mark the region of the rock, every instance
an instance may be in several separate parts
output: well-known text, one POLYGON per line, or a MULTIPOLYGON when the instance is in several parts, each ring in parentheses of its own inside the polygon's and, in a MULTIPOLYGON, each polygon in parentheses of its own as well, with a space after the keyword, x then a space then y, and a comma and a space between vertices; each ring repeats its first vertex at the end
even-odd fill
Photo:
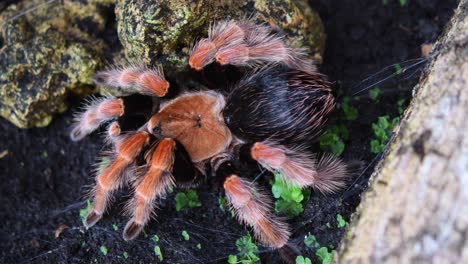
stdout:
POLYGON ((130 61, 144 63, 149 65, 162 64, 165 70, 166 75, 173 75, 188 69, 189 48, 198 39, 207 35, 207 30, 211 22, 226 19, 239 19, 256 15, 256 20, 268 23, 273 27, 284 31, 289 41, 296 46, 310 48, 310 52, 317 62, 321 62, 321 56, 324 50, 325 42, 325 36, 320 18, 308 5, 306 1, 280 0, 269 1, 265 0, 211 1, 179 0, 170 1, 152 0, 118 0, 116 7, 117 24, 119 38, 125 49, 126 58, 130 61))
POLYGON ((47 126, 55 114, 65 111, 67 107, 66 99, 70 92, 82 95, 87 94, 93 91, 92 75, 102 64, 103 51, 107 48, 104 41, 95 36, 104 31, 108 19, 103 11, 107 7, 112 7, 112 1, 107 0, 95 1, 89 0, 87 5, 82 3, 87 1, 74 0, 62 2, 57 1, 46 4, 42 1, 23 1, 16 5, 11 5, 0 14, 0 22, 2 32, 0 44, 0 115, 22 128, 47 126))

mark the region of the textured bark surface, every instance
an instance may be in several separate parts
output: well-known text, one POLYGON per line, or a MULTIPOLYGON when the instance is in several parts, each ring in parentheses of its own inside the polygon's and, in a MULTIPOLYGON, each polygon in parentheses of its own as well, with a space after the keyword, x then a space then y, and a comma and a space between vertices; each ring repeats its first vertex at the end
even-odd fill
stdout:
POLYGON ((338 255, 337 263, 468 263, 468 136, 468 39, 468 0, 462 0, 446 30, 435 46, 434 56, 418 86, 414 89, 414 97, 404 116, 386 156, 378 166, 371 179, 372 183, 352 221, 352 225, 338 255))

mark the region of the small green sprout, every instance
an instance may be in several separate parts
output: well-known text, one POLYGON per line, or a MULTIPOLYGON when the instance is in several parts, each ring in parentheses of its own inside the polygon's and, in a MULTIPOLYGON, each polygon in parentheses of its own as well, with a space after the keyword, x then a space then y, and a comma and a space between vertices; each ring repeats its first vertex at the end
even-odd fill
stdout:
POLYGON ((333 256, 335 252, 335 250, 333 250, 330 252, 329 252, 327 247, 322 247, 316 251, 316 255, 320 260, 322 264, 331 264, 333 259, 333 256))
POLYGON ((42 154, 42 158, 47 159, 48 157, 48 152, 47 151, 43 151, 42 154))
POLYGON ((353 121, 351 120, 356 120, 359 114, 357 109, 354 107, 350 105, 350 98, 348 97, 344 97, 341 106, 342 111, 343 109, 345 119, 348 120, 353 121))
POLYGON ((311 260, 309 259, 311 258, 301 256, 297 256, 296 259, 295 263, 298 264, 312 264, 311 260))
POLYGON ((163 258, 163 254, 161 250, 160 246, 156 245, 154 248, 154 252, 157 257, 158 257, 159 261, 163 261, 164 257, 163 258))
POLYGON ((400 64, 395 64, 395 70, 396 74, 401 74, 403 71, 403 69, 400 64))
POLYGON ((177 194, 175 198, 176 202, 176 210, 179 211, 188 208, 199 207, 201 206, 201 202, 199 200, 197 192, 194 190, 189 190, 186 192, 181 192, 177 194))
POLYGON ((87 200, 86 201, 87 205, 86 208, 82 209, 80 209, 79 213, 82 220, 84 220, 88 214, 92 211, 93 207, 89 199, 87 200))
POLYGON ((112 224, 112 226, 114 230, 114 231, 118 231, 118 226, 116 224, 112 224))
POLYGON ((331 228, 331 225, 328 221, 326 224, 327 228, 331 228))
POLYGON ((156 243, 160 241, 160 239, 158 235, 154 235, 151 239, 152 241, 156 243))
POLYGON ((401 116, 404 112, 405 108, 404 109, 405 99, 401 99, 397 101, 398 111, 398 112, 401 116))
POLYGON ((202 246, 199 242, 196 246, 197 249, 200 250, 202 249, 202 246))
POLYGON ((337 214, 336 218, 338 223, 337 227, 340 228, 342 228, 348 226, 348 222, 343 218, 341 214, 337 214))
POLYGON ((124 252, 123 255, 125 259, 128 259, 129 255, 127 252, 124 252))
POLYGON ((221 196, 218 199, 219 204, 219 208, 224 212, 226 211, 227 207, 227 201, 225 197, 221 196))
POLYGON ((228 263, 230 264, 234 264, 238 263, 238 260, 236 255, 229 255, 228 259, 228 263))
POLYGON ((373 101, 377 102, 380 100, 378 100, 381 93, 381 89, 378 86, 374 87, 375 88, 369 90, 369 96, 373 101))
POLYGON ((302 203, 306 201, 310 195, 310 190, 302 190, 302 188, 298 186, 292 186, 286 183, 283 178, 281 174, 275 172, 274 179, 272 186, 272 190, 273 196, 277 199, 275 202, 275 208, 276 212, 284 214, 291 218, 300 215, 304 210, 302 203))
POLYGON ((236 255, 229 255, 228 259, 228 263, 238 263, 238 258, 242 264, 253 264, 259 261, 260 259, 258 255, 258 248, 256 244, 254 243, 250 234, 248 234, 236 240, 236 246, 238 250, 238 254, 236 255))
POLYGON ((344 141, 349 139, 349 133, 347 128, 343 124, 339 125, 331 126, 325 133, 321 135, 319 139, 320 143, 320 148, 324 151, 332 153, 337 156, 341 155, 344 151, 345 147, 344 141))
POLYGON ((107 255, 108 253, 108 248, 106 246, 102 246, 101 245, 100 250, 103 255, 107 255))
POLYGON ((403 7, 407 5, 407 0, 399 0, 400 6, 403 7))
POLYGON ((318 248, 320 246, 315 236, 308 233, 309 234, 304 237, 304 244, 309 248, 318 248))
POLYGON ((183 230, 182 232, 182 236, 186 242, 187 241, 191 238, 190 237, 187 231, 185 230, 183 230))
POLYGON ((382 152, 385 148, 387 142, 393 130, 394 126, 396 126, 400 120, 398 116, 390 121, 390 117, 388 116, 380 116, 378 119, 377 123, 373 123, 372 126, 375 135, 375 139, 371 140, 370 144, 371 148, 371 152, 375 154, 382 152))

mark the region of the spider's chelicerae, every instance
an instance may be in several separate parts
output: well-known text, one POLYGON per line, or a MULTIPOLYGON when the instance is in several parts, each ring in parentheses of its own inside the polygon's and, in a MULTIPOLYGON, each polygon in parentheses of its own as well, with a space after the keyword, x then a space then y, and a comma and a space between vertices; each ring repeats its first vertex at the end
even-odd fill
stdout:
POLYGON ((93 193, 93 208, 83 222, 87 229, 101 219, 110 202, 112 193, 128 182, 135 192, 127 207, 131 217, 123 232, 124 240, 131 240, 137 236, 153 215, 159 199, 164 197, 170 188, 196 184, 207 175, 223 179, 225 192, 229 203, 240 221, 252 227, 257 239, 266 246, 280 248, 288 243, 290 231, 286 222, 275 216, 271 209, 271 199, 257 185, 242 175, 240 168, 243 161, 240 157, 242 153, 268 170, 280 173, 288 184, 303 187, 310 187, 321 193, 333 193, 345 186, 349 171, 344 163, 328 154, 317 160, 308 145, 317 135, 335 105, 330 83, 316 69, 303 50, 288 46, 283 37, 265 25, 259 25, 249 20, 240 22, 230 21, 220 22, 211 27, 207 37, 198 41, 191 50, 189 61, 190 67, 197 71, 204 71, 209 64, 235 66, 241 69, 256 68, 244 71, 244 76, 235 84, 227 84, 216 90, 186 91, 171 99, 163 100, 171 85, 164 77, 161 70, 135 66, 108 70, 97 73, 94 80, 97 84, 121 88, 135 95, 118 98, 106 98, 92 101, 78 117, 71 134, 72 140, 79 140, 106 122, 110 122, 108 129, 108 138, 113 150, 110 164, 98 172, 93 193))

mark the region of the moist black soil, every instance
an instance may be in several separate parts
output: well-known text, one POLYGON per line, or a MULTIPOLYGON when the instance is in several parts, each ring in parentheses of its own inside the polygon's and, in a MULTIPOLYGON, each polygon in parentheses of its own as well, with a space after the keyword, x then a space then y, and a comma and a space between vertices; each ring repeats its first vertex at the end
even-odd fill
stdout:
MULTIPOLYGON (((45 128, 21 130, 1 118, 0 151, 7 154, 0 159, 0 263, 154 263, 159 261, 154 252, 155 242, 151 239, 156 234, 161 239, 158 243, 164 255, 163 263, 226 263, 228 255, 237 253, 236 240, 250 231, 221 209, 218 202, 221 193, 208 185, 201 186, 198 191, 203 206, 179 212, 175 210, 174 193, 169 196, 158 211, 156 218, 135 241, 126 242, 120 237, 126 218, 121 213, 128 194, 127 189, 120 192, 109 213, 93 228, 86 230, 82 227, 79 210, 85 206, 85 194, 94 181, 91 173, 97 156, 102 148, 102 131, 76 143, 69 140, 69 129, 72 119, 72 113, 79 105, 77 98, 70 98, 72 110, 55 119, 51 125, 45 128), (186 242, 181 235, 183 229, 189 233, 190 239, 186 242), (59 227, 63 228, 59 235, 54 234, 59 227)), ((293 229, 293 241, 301 250, 303 255, 311 257, 314 263, 319 260, 314 256, 317 248, 307 249, 303 242, 304 234, 314 234, 322 247, 337 248, 346 228, 338 228, 336 217, 339 213, 348 221, 360 201, 360 196, 367 187, 367 181, 376 163, 382 156, 370 153, 370 139, 374 138, 371 124, 381 115, 398 116, 397 102, 404 98, 408 104, 412 90, 417 81, 424 63, 409 67, 422 60, 412 61, 408 60, 421 58, 421 44, 433 43, 441 32, 456 7, 457 1, 409 0, 403 7, 400 0, 377 1, 373 0, 359 1, 347 0, 337 1, 311 1, 311 5, 318 10, 324 22, 327 35, 327 48, 321 70, 336 82, 335 88, 340 99, 349 96, 352 104, 360 112, 356 121, 342 121, 342 112, 338 110, 332 123, 342 123, 348 127, 350 134, 343 156, 344 160, 362 160, 365 165, 348 189, 337 195, 327 198, 313 193, 302 215, 288 221, 293 229), (394 63, 410 70, 377 85, 383 90, 378 102, 370 99, 367 91, 358 92, 377 82, 391 76, 395 68, 394 63), (382 73, 373 76, 364 83, 359 82, 384 68, 382 73)), ((260 247, 261 263, 282 263, 278 253, 267 248, 260 247)), ((259 182, 269 188, 267 176, 259 182)))

